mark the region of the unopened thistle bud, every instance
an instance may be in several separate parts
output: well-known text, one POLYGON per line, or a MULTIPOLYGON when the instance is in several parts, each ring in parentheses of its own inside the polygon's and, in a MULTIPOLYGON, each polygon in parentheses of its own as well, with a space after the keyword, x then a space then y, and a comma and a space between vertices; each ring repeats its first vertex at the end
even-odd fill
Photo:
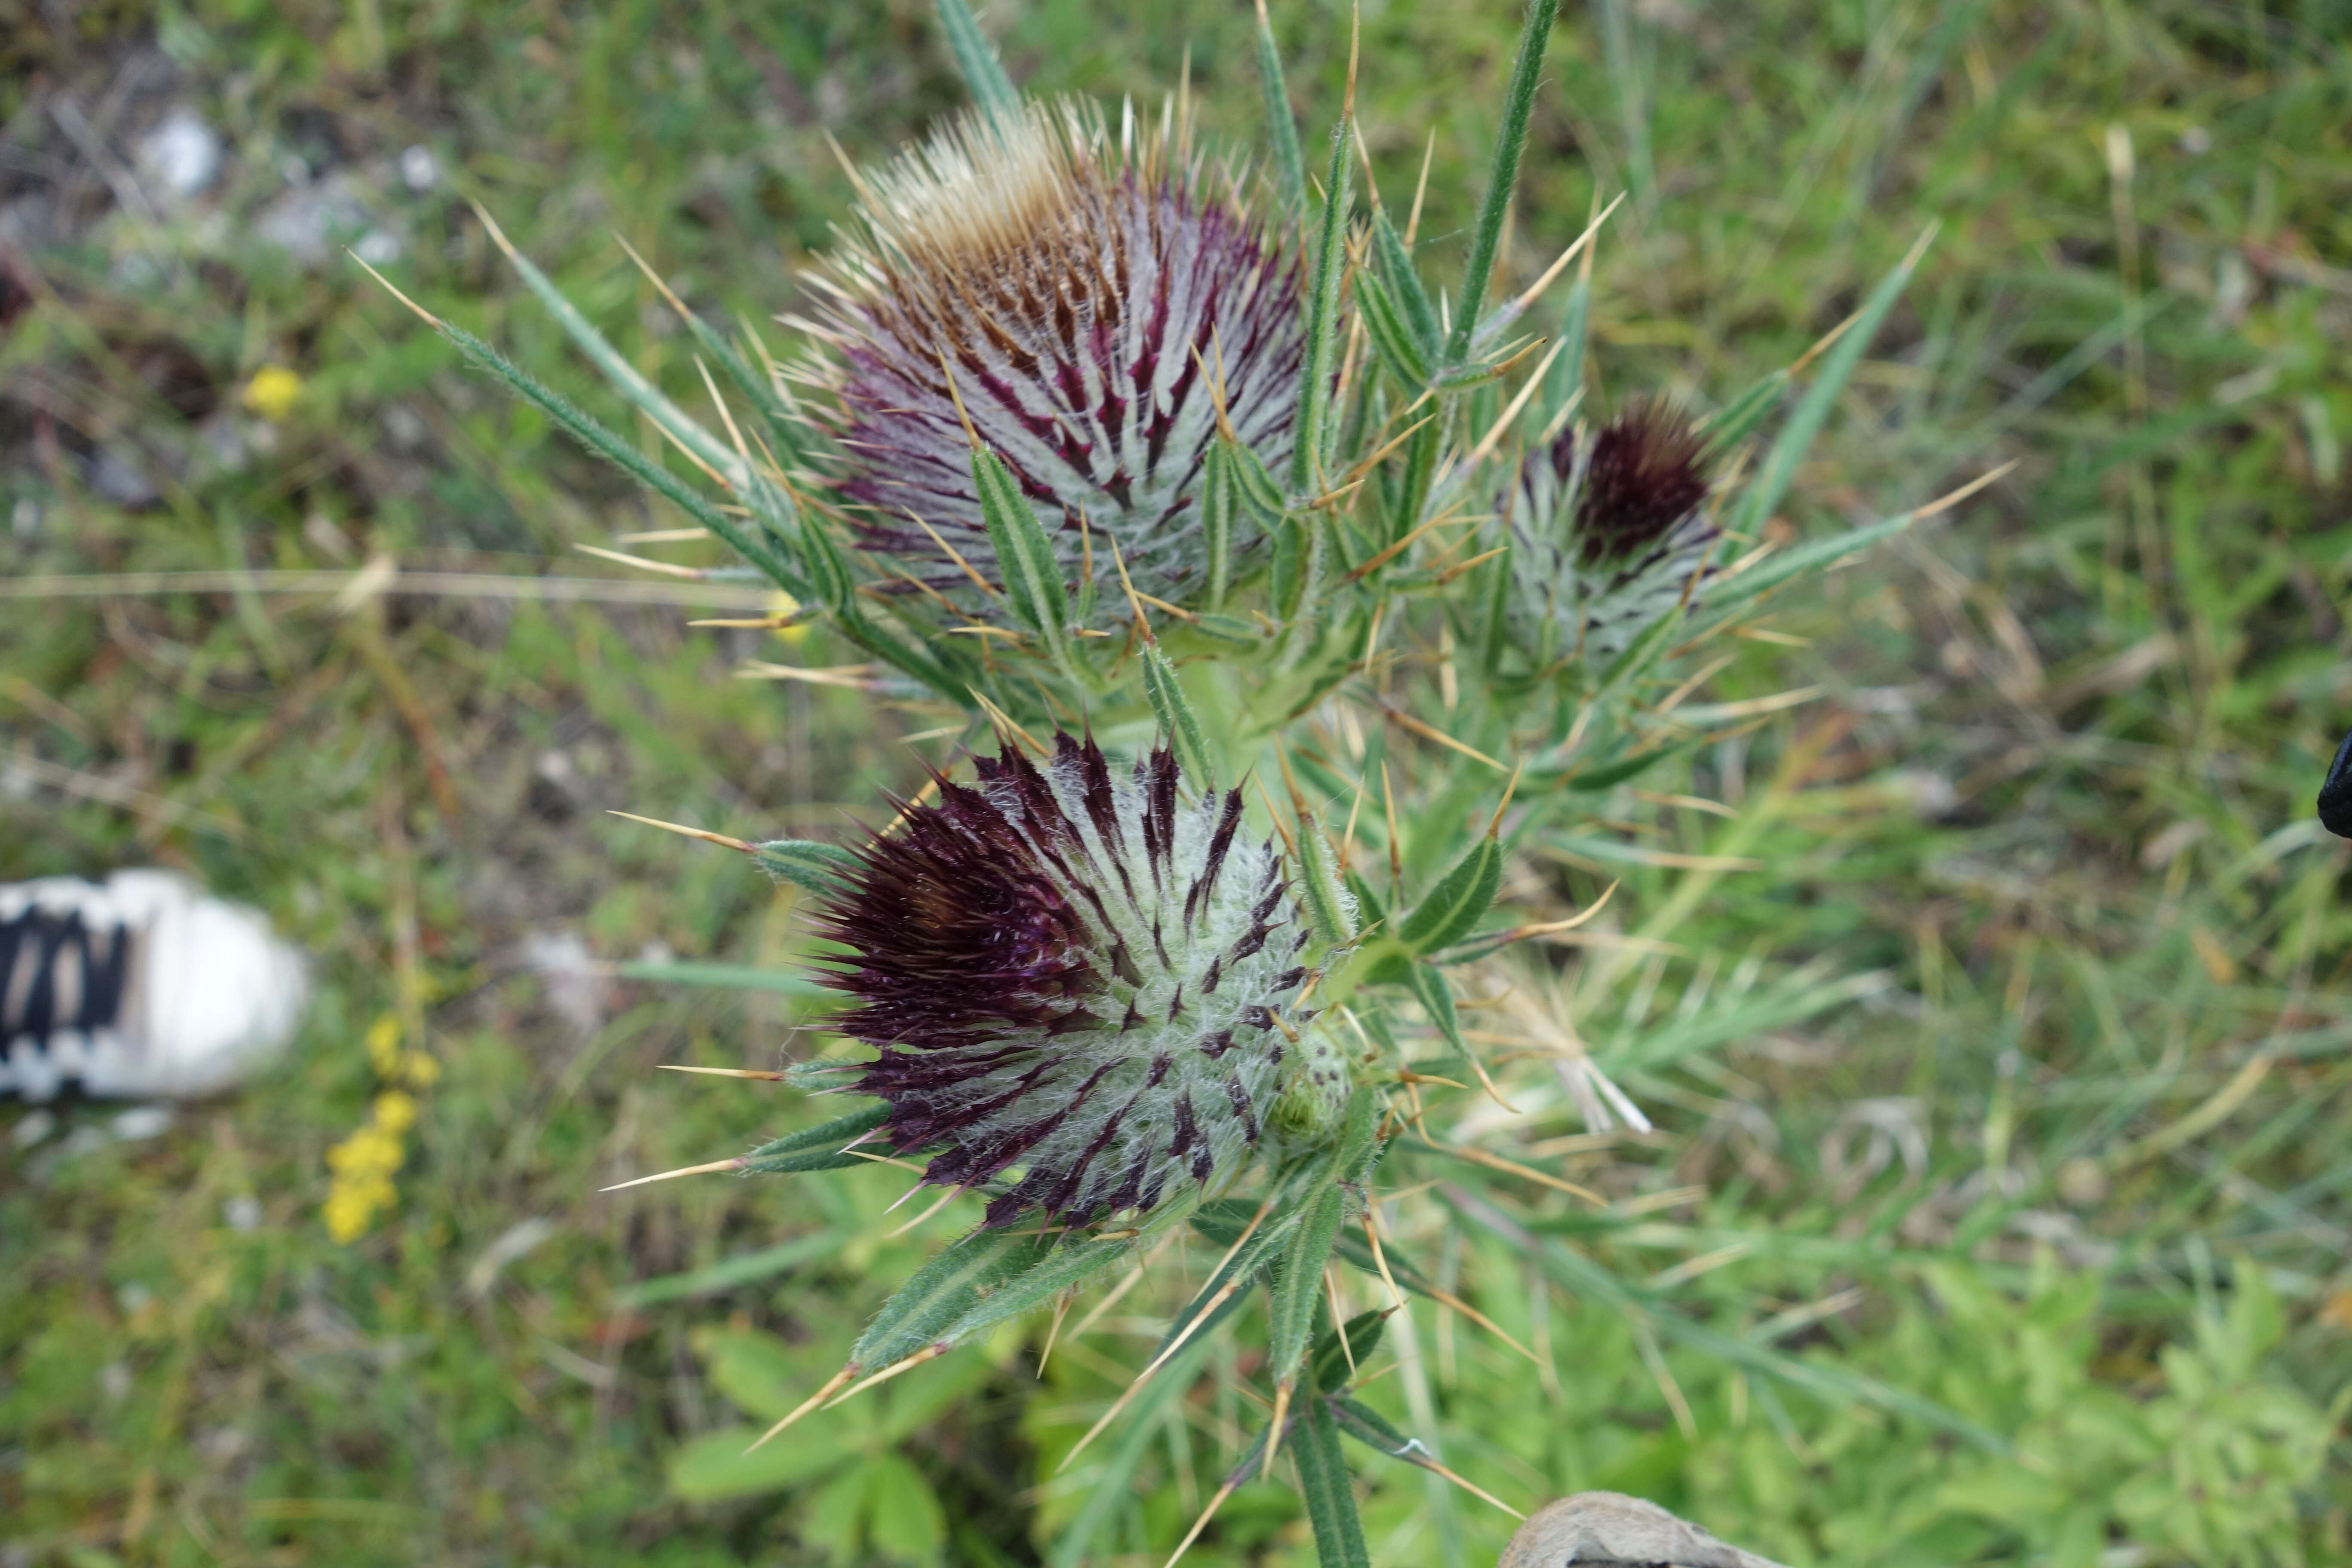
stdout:
POLYGON ((1512 542, 1511 629, 1539 668, 1569 661, 1607 661, 1692 594, 1719 532, 1703 510, 1709 485, 1701 465, 1703 442, 1688 418, 1660 400, 1636 405, 1585 440, 1571 427, 1546 448, 1527 455, 1506 501, 1512 542))
POLYGON ((861 542, 969 614, 994 613, 940 542, 991 581, 1000 581, 975 489, 966 426, 1004 460, 1053 540, 1066 583, 1115 584, 1114 540, 1138 588, 1165 598, 1185 598, 1204 574, 1201 511, 1204 462, 1222 398, 1233 434, 1276 473, 1288 462, 1303 344, 1297 259, 1259 224, 1235 188, 1212 193, 1190 153, 1129 124, 1114 142, 1093 110, 1066 102, 1028 105, 1017 119, 965 118, 863 184, 859 229, 831 258, 832 308, 822 330, 836 343, 843 494, 857 506, 861 542))
POLYGON ((939 804, 909 809, 901 826, 864 849, 852 889, 830 910, 824 932, 847 947, 835 984, 860 1000, 837 1026, 881 1051, 856 1087, 889 1102, 886 1131, 898 1152, 933 1152, 924 1175, 936 1184, 969 1187, 1003 1180, 985 1223, 1002 1226, 1032 1207, 1076 1225, 1121 1210, 1149 1210, 1184 1184, 1206 1184, 1234 1171, 1268 1132, 1326 1134, 1348 1091, 1345 1063, 1297 1002, 1307 983, 1309 931, 1292 899, 1276 847, 1243 837, 1239 792, 1187 801, 1171 752, 1155 750, 1122 777, 1095 744, 1058 734, 1056 754, 1041 767, 1007 743, 1003 757, 980 760, 977 788, 941 782, 939 804))

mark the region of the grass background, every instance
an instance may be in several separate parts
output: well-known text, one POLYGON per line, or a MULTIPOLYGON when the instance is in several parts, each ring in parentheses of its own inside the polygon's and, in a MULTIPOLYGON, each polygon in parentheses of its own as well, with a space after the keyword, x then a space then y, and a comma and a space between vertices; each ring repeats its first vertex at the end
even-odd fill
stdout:
MULTIPOLYGON (((1632 193, 1599 253, 1593 371, 1602 399, 1660 386, 1700 406, 1789 362, 1937 224, 1916 281, 1800 479, 1801 528, 1896 510, 2013 458, 2020 467, 1971 505, 1835 578, 1709 693, 1727 700, 1817 683, 1827 689, 1735 753, 1706 756, 1688 783, 1750 816, 1769 873, 1722 878, 1675 930, 1693 949, 1885 971, 1881 993, 1830 1021, 1761 1032, 1638 1084, 1657 1138, 1538 1153, 1637 1200, 1705 1185, 1615 1244, 1664 1268, 1733 1244, 1693 1289, 1769 1288, 1795 1321, 1784 1346, 1951 1405, 2016 1444, 2000 1459, 1835 1402, 1781 1407, 1705 1358, 1669 1352, 1663 1378, 1623 1323, 1475 1242, 1426 1238, 1503 1327, 1549 1358, 1541 1376, 1446 1314, 1423 1328, 1431 1410, 1451 1461, 1520 1507, 1584 1486, 1640 1490, 1790 1563, 2337 1561, 2352 1555, 2339 1391, 2352 1373, 2345 858, 2308 818, 2310 795, 2352 704, 2352 13, 2340 5, 1597 2, 1559 24, 1507 262, 1531 279, 1582 223, 1595 191, 1632 193)), ((750 834, 825 830, 917 772, 898 731, 929 727, 840 694, 726 679, 778 645, 684 628, 686 607, 396 595, 343 614, 316 592, 59 594, 0 598, 0 877, 178 864, 267 910, 317 954, 320 997, 283 1070, 158 1128, 120 1108, 0 1109, 0 1552, 37 1562, 1035 1562, 1091 1496, 1046 1463, 1076 1438, 1139 1360, 1155 1310, 1144 1292, 1044 1379, 1017 1335, 965 1353, 930 1402, 834 1429, 789 1481, 745 1499, 678 1496, 669 1467, 832 1364, 838 1341, 956 1216, 891 1240, 887 1173, 596 1194, 641 1172, 715 1157, 797 1115, 772 1096, 657 1079, 658 1062, 763 1063, 788 1039, 790 998, 633 980, 610 966, 675 959, 781 963, 801 940, 792 908, 730 858, 601 814, 608 807, 750 834), (362 1241, 331 1240, 321 1220, 332 1147, 385 1086, 363 1043, 386 1016, 440 1076, 417 1092, 396 1201, 362 1241)), ((473 195, 656 376, 690 384, 676 329, 612 239, 628 237, 698 309, 758 321, 790 306, 848 183, 824 142, 873 158, 939 117, 960 93, 927 6, 0 2, 0 590, 35 575, 348 569, 378 553, 409 569, 597 577, 569 550, 674 521, 473 378, 338 251, 273 242, 272 216, 341 191, 352 231, 397 239, 401 286, 544 373, 567 365, 462 200, 473 195), (140 198, 139 141, 175 103, 216 127, 229 153, 218 184, 184 206, 140 198), (283 417, 253 412, 242 392, 268 365, 301 377, 283 417), (438 182, 413 188, 406 149, 430 150, 438 182)), ((1475 203, 1516 18, 1512 6, 1461 0, 1367 5, 1364 132, 1384 193, 1407 200, 1425 136, 1435 138, 1425 233, 1443 257, 1475 203)), ((1189 62, 1204 121, 1245 148, 1257 117, 1244 6, 1035 0, 986 16, 1016 80, 1153 104, 1189 62)), ((1131 1505, 1104 1506, 1088 1552, 1160 1562, 1222 1466, 1232 1393, 1207 1394, 1147 1428, 1131 1505)), ((1381 1561, 1485 1560, 1508 1522, 1378 1477, 1366 1510, 1381 1561)), ((1345 22, 1324 5, 1276 6, 1309 135, 1337 106, 1345 22)), ((1200 1559, 1303 1560, 1295 1508, 1274 1486, 1251 1489, 1204 1538, 1200 1559)), ((1654 804, 1627 830, 1703 849, 1691 824, 1654 804)), ((1646 873, 1628 887, 1636 911, 1682 884, 1646 873)))

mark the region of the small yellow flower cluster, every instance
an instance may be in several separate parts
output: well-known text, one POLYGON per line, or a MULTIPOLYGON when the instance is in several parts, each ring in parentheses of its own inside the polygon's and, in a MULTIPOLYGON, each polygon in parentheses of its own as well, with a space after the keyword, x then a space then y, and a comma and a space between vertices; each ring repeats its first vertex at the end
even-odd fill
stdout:
POLYGON ((400 1021, 389 1013, 373 1024, 364 1041, 371 1062, 384 1086, 373 1101, 369 1121, 327 1152, 327 1163, 333 1175, 322 1215, 331 1237, 346 1244, 366 1235, 378 1215, 391 1208, 398 1197, 393 1178, 404 1160, 404 1135, 416 1121, 419 1102, 410 1090, 428 1088, 440 1075, 440 1063, 425 1052, 402 1049, 400 1021))
POLYGON ((262 367, 252 376, 242 394, 241 402, 247 409, 274 423, 285 420, 303 395, 304 384, 298 374, 283 366, 270 363, 262 367))

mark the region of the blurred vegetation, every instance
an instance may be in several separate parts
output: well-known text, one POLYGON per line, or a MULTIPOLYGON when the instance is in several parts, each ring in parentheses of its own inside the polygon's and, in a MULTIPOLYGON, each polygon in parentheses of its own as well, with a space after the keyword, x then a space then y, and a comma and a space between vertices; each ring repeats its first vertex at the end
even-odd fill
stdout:
MULTIPOLYGON (((1171 1303, 1136 1290, 1038 1363, 1040 1323, 908 1375, 730 1469, 738 1433, 800 1402, 881 1291, 961 1223, 956 1210, 892 1237, 893 1172, 594 1192, 805 1119, 787 1099, 652 1073, 661 1061, 767 1065, 789 1049, 792 996, 646 979, 684 961, 780 966, 803 940, 793 908, 733 861, 601 815, 613 807, 747 835, 827 829, 919 774, 895 726, 851 694, 727 679, 775 641, 684 627, 701 586, 664 605, 328 588, 280 574, 362 567, 626 584, 571 548, 675 522, 463 371, 336 247, 353 242, 418 300, 544 368, 567 351, 495 262, 472 196, 656 375, 687 388, 693 367, 617 231, 701 310, 764 321, 850 195, 826 140, 876 158, 959 101, 928 6, 196 2, 160 8, 0 4, 0 878, 169 862, 263 907, 318 955, 321 996, 293 1061, 237 1096, 157 1120, 102 1105, 0 1109, 0 1550, 6 1563, 1164 1561, 1238 1441, 1245 1367, 1154 1401, 1057 1479, 1052 1467, 1129 1382, 1171 1303), (399 1142, 389 1205, 354 1242, 330 1234, 331 1149, 371 1125, 399 1142), (217 131, 227 156, 209 190, 163 200, 141 150, 176 105, 217 131), (227 573, 204 593, 116 581, 98 574, 227 573)), ((2310 821, 2309 796, 2352 705, 2343 605, 2352 585, 2352 9, 2302 5, 1598 1, 1562 18, 1507 265, 1531 280, 1602 196, 1630 190, 1595 270, 1596 374, 1609 399, 1659 385, 1697 405, 1801 353, 1935 221, 1936 244, 1798 486, 1791 523, 1884 515, 2015 458, 1986 496, 1847 572, 1706 687, 1711 701, 1823 689, 1655 788, 1725 802, 1730 823, 1657 798, 1620 827, 1673 856, 1738 853, 1771 869, 1626 866, 1624 930, 1666 911, 1679 949, 1883 975, 1854 1005, 1627 1073, 1660 1132, 1588 1138, 1560 1109, 1480 1122, 1490 1142, 1616 1198, 1605 1220, 1562 1199, 1533 1236, 1425 1216, 1421 1256, 1538 1364, 1455 1312, 1417 1307, 1375 1401, 1515 1507, 1592 1485, 1642 1492, 1789 1563, 2330 1562, 2352 1556, 2340 1419, 2352 1365, 2345 853, 2310 821), (1973 1450, 1925 1422, 1836 1398, 1788 1399, 1569 1286, 1581 1247, 1717 1307, 1777 1300, 1781 1350, 1935 1401, 2007 1445, 1973 1450)), ((1366 6, 1363 120, 1385 198, 1402 206, 1433 132, 1425 233, 1443 247, 1472 210, 1517 12, 1491 0, 1366 6)), ((1257 117, 1246 5, 1027 0, 986 16, 1018 80, 1154 104, 1188 67, 1207 129, 1247 148, 1257 117)), ((1510 1522, 1470 1498, 1382 1473, 1364 1505, 1376 1561, 1487 1561, 1510 1522)), ((1657 1038, 1716 969, 1664 952, 1578 1026, 1596 1046, 1657 1038)), ((1312 1560, 1288 1489, 1246 1487, 1193 1550, 1201 1564, 1312 1560)), ((1346 66, 1344 15, 1276 5, 1301 109, 1328 117, 1346 66)))

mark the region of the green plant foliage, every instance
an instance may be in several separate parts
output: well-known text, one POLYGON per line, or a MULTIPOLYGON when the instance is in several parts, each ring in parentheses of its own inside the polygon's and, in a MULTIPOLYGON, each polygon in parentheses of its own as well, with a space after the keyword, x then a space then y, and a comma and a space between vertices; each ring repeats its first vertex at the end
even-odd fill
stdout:
MULTIPOLYGON (((152 1135, 103 1103, 0 1110, 0 1555, 46 1562, 1163 1563, 1191 1531, 1194 1568, 1491 1562, 1518 1510, 1592 1486, 1639 1492, 1786 1563, 2322 1563, 2349 1552, 2339 1430, 2351 1369, 2344 864, 2307 810, 2346 711, 2347 75, 2328 7, 1494 5, 1297 6, 595 7, 286 8, 202 0, 152 16, 103 5, 1 27, 0 121, 0 879, 163 861, 257 904, 319 954, 317 1007, 290 1064, 152 1135), (814 922, 937 772, 1062 729, 1127 760, 1169 744, 1192 792, 1239 787, 1249 840, 1280 847, 1308 942, 1286 1063, 1343 1061, 1349 1099, 1275 1121, 1256 1155, 1147 1212, 975 1229, 1003 1184, 929 1191, 853 1082, 840 962, 814 922), (1299 273, 1302 365, 1280 384, 1300 438, 1276 459, 1206 421, 1190 570, 1133 583, 1009 449, 970 452, 987 589, 881 551, 845 493, 816 266, 887 160, 966 106, 992 123, 1066 93, 1181 136, 1299 273), (1567 613, 1531 632, 1516 487, 1654 394, 1689 417, 1707 489, 1693 575, 1622 627, 1567 613), (395 1094, 414 1103, 393 1199, 356 1242, 326 1231, 327 1156, 395 1094), (186 204, 128 199, 167 97, 227 139, 222 177, 186 204), (366 220, 305 261, 272 236, 337 192, 366 220), (611 809, 740 835, 756 865, 604 816, 611 809), (891 1376, 751 1447, 848 1364, 891 1376), (430 315, 411 314, 333 247, 348 242, 430 315), (632 576, 578 542, 667 565, 632 576), (1528 291, 1600 211, 1588 248, 1528 291)), ((1220 337, 1192 372, 1230 384, 1242 342, 1220 337)))

